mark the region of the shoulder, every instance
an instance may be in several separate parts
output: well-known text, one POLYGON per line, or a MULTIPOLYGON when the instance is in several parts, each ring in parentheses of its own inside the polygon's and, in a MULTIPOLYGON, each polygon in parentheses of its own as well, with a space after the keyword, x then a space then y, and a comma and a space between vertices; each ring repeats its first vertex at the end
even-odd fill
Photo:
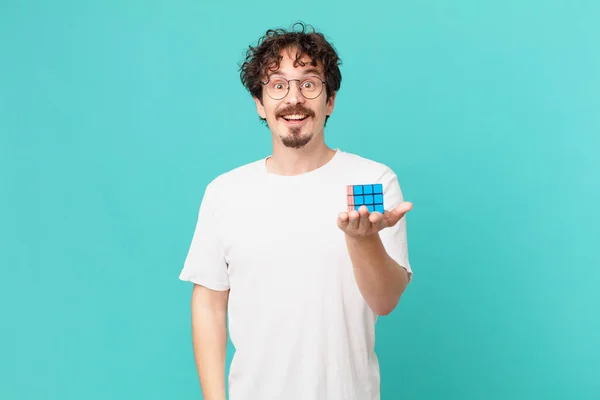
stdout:
POLYGON ((392 208, 404 201, 404 197, 399 178, 397 174, 392 167, 383 162, 350 153, 342 153, 343 159, 342 164, 344 168, 349 174, 346 176, 351 185, 368 185, 377 183, 382 184, 386 208, 392 208))
POLYGON ((214 197, 219 197, 228 194, 245 183, 254 181, 264 172, 264 159, 260 159, 232 169, 214 177, 207 185, 206 190, 207 193, 214 197))
POLYGON ((374 179, 396 178, 396 174, 390 166, 382 162, 353 153, 347 152, 340 152, 341 163, 346 170, 358 172, 362 175, 370 176, 374 179))

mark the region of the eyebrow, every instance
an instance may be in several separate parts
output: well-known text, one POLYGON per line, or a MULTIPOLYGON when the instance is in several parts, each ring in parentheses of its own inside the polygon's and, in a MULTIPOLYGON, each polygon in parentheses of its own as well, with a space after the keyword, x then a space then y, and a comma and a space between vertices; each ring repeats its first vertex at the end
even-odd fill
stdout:
MULTIPOLYGON (((304 71, 304 75, 316 75, 320 77, 320 70, 317 68, 309 68, 305 70, 304 71)), ((277 71, 272 74, 268 76, 268 80, 269 79, 274 76, 277 76, 286 77, 286 74, 277 71)))
POLYGON ((320 75, 320 70, 316 68, 310 68, 306 70, 305 69, 305 74, 313 74, 320 75))

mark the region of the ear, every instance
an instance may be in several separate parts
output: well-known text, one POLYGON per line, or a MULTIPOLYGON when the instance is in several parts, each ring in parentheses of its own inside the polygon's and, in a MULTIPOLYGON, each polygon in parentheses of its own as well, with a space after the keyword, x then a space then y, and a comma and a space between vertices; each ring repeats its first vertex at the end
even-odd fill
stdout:
POLYGON ((264 107, 261 100, 259 98, 255 97, 254 98, 256 104, 257 112, 262 119, 266 119, 266 113, 264 107))
POLYGON ((328 116, 332 114, 334 109, 335 100, 337 93, 338 92, 334 92, 327 101, 326 107, 327 107, 326 115, 328 115, 328 116))

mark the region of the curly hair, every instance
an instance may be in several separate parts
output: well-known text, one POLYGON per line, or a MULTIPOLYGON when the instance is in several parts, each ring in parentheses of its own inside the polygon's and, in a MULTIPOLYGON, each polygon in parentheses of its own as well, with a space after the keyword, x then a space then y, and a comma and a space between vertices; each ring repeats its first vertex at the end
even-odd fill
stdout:
POLYGON ((262 103, 262 88, 261 81, 267 77, 269 71, 277 71, 282 58, 281 54, 282 50, 293 48, 298 49, 294 66, 306 65, 299 59, 306 54, 311 60, 311 65, 316 66, 321 63, 324 69, 327 100, 331 97, 333 93, 339 90, 341 83, 341 73, 339 67, 341 61, 333 45, 328 42, 323 34, 316 31, 309 25, 299 22, 293 25, 289 31, 282 29, 269 29, 264 36, 260 38, 256 46, 249 46, 244 62, 240 65, 240 76, 243 84, 253 97, 257 97, 262 103), (298 31, 293 29, 298 25, 302 28, 298 31))

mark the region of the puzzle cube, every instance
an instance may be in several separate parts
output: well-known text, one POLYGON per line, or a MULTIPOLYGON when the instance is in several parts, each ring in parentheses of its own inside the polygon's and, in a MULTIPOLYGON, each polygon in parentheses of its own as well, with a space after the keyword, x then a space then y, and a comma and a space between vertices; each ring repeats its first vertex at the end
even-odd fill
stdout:
POLYGON ((383 189, 382 184, 368 184, 364 185, 347 185, 347 211, 358 210, 362 204, 366 206, 370 213, 375 212, 384 213, 383 194, 383 189))

